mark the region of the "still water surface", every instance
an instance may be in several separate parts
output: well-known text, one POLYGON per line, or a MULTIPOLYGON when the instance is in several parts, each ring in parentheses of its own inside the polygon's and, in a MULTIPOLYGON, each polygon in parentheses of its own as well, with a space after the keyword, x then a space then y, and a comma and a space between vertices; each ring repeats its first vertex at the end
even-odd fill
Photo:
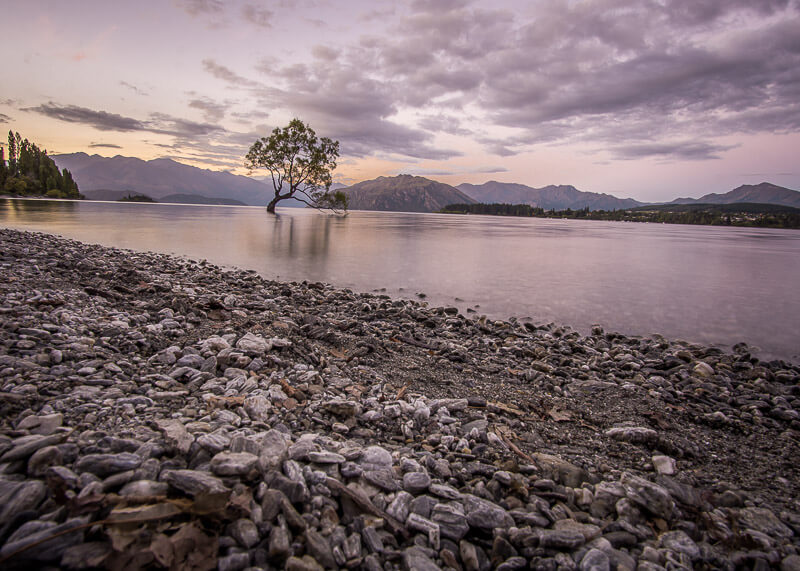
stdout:
POLYGON ((250 268, 271 279, 322 281, 358 291, 383 290, 394 297, 413 297, 423 292, 431 304, 456 306, 495 318, 520 317, 543 323, 554 321, 572 326, 585 333, 593 323, 631 335, 657 334, 725 347, 741 341, 761 348, 761 357, 800 360, 800 231, 428 214, 355 212, 343 218, 303 209, 279 209, 279 216, 269 216, 263 208, 1 199, 0 226, 48 232, 87 242, 136 250, 174 253, 223 265, 250 268))

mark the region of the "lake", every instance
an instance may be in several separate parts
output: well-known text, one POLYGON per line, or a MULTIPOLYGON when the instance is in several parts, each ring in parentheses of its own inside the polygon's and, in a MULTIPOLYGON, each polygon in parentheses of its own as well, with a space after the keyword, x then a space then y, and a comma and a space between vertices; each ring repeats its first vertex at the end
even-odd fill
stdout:
POLYGON ((698 226, 359 211, 343 217, 302 209, 284 208, 272 217, 259 207, 238 207, 0 199, 0 226, 53 233, 85 242, 144 251, 170 253, 222 265, 252 269, 268 279, 321 281, 359 291, 385 293, 394 297, 417 298, 421 293, 431 305, 446 305, 494 318, 525 317, 537 323, 560 322, 586 334, 594 322, 609 330, 635 335, 659 333, 671 339, 680 339, 728 348, 741 340, 761 349, 760 357, 800 361, 800 231, 698 226))

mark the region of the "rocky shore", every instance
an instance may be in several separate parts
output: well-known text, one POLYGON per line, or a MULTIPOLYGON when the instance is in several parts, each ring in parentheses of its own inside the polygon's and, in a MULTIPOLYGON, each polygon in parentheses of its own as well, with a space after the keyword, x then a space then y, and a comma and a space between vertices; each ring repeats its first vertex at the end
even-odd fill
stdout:
POLYGON ((791 363, 759 361, 742 343, 732 353, 660 338, 634 338, 595 329, 587 337, 560 326, 465 317, 456 310, 338 289, 319 283, 278 283, 247 272, 161 255, 109 249, 47 235, 0 229, 0 568, 238 569, 504 569, 656 570, 661 569, 800 569, 800 366, 791 363))

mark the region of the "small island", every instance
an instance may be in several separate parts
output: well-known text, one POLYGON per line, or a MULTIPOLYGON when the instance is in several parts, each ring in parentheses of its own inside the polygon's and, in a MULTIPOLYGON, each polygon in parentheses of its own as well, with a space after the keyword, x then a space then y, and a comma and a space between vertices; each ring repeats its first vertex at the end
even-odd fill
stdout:
POLYGON ((117 200, 117 202, 132 202, 153 203, 158 202, 146 195, 142 194, 136 194, 128 193, 127 195, 122 197, 117 200))

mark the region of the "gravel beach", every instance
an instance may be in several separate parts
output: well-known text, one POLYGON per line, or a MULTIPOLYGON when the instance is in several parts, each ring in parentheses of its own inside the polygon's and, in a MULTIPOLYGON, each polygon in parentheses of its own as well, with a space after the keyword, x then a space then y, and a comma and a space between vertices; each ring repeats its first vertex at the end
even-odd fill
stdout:
POLYGON ((419 302, 336 289, 321 283, 267 281, 251 271, 223 269, 208 263, 89 245, 49 235, 0 228, 0 568, 133 569, 362 569, 549 570, 800 569, 800 365, 781 361, 762 362, 742 343, 730 352, 657 337, 629 337, 594 327, 586 337, 564 326, 488 320, 419 302))

